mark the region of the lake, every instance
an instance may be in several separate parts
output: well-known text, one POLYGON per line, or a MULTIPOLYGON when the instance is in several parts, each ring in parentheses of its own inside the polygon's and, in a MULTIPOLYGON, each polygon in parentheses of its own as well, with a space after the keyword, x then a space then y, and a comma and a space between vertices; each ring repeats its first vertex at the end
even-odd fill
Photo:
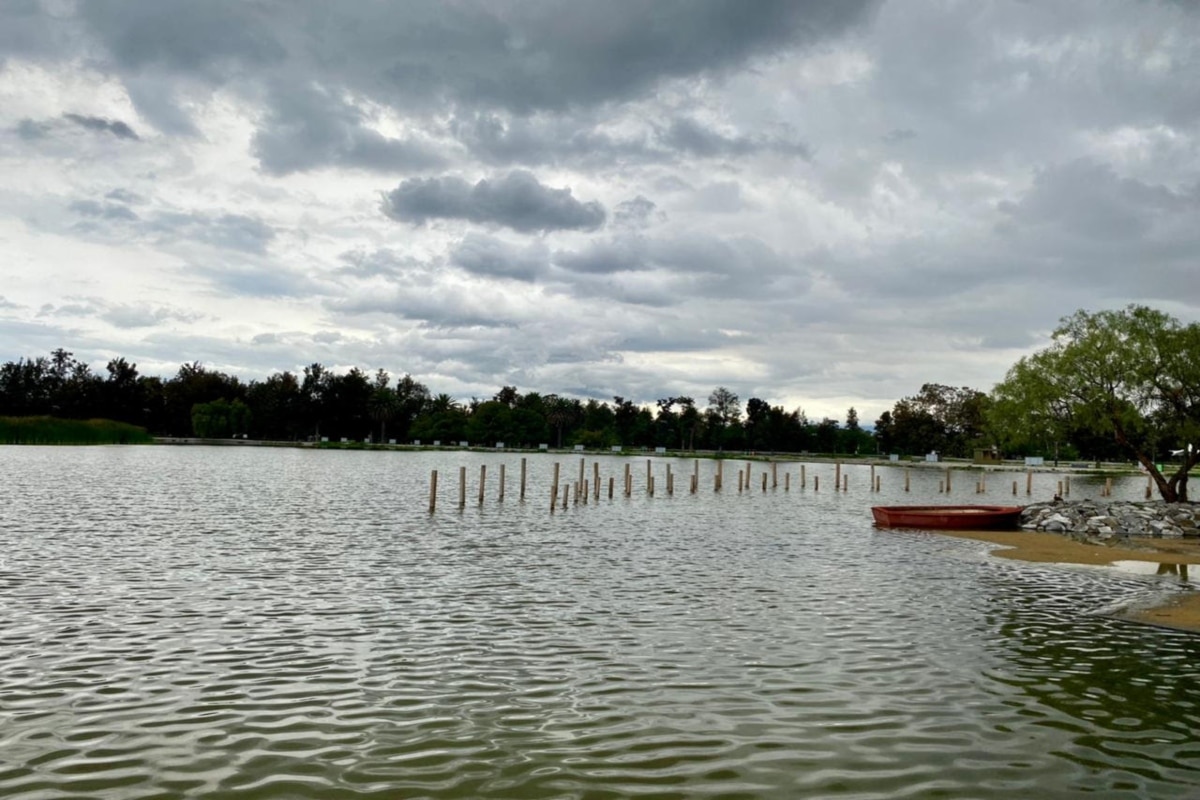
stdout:
MULTIPOLYGON (((714 461, 700 462, 700 492, 686 491, 693 461, 653 458, 656 494, 645 494, 646 457, 587 456, 601 465, 603 496, 550 513, 551 465, 559 460, 564 481, 578 477, 579 455, 529 455, 527 500, 517 499, 521 454, 421 453, 226 447, 0 447, 0 796, 7 798, 740 798, 1194 798, 1200 795, 1200 636, 1112 620, 1104 610, 1186 589, 1174 578, 1095 568, 1029 564, 991 557, 986 544, 928 533, 876 530, 868 506, 909 502, 1012 503, 1011 484, 1024 474, 991 473, 986 495, 975 494, 973 474, 957 472, 952 497, 937 493, 941 471, 914 470, 908 494, 899 467, 879 468, 881 492, 869 492, 867 466, 847 466, 848 492, 833 492, 833 464, 807 464, 807 486, 799 487, 799 463, 779 465, 778 486, 761 491, 762 464, 753 465, 752 490, 737 492, 738 461, 726 462, 723 492, 713 493, 714 461), (439 508, 429 514, 429 477, 439 470, 439 508), (468 468, 467 506, 458 509, 458 468, 468 468), (634 492, 622 496, 624 464, 633 464, 634 492), (477 502, 479 465, 488 466, 486 499, 477 502), (507 465, 506 497, 497 501, 499 464, 507 465), (666 464, 676 471, 674 495, 665 493, 666 464), (607 499, 607 477, 616 476, 616 498, 607 499)), ((1072 497, 1098 496, 1102 481, 1075 477, 1072 497)), ((1145 479, 1118 480, 1115 496, 1139 499, 1145 479)), ((1036 475, 1033 499, 1047 500, 1059 475, 1036 475)))

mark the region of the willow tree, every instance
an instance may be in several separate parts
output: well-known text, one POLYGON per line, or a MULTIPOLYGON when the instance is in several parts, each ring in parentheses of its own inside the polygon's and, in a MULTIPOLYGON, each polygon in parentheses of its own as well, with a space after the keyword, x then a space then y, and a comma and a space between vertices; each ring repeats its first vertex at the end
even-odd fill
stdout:
POLYGON ((1053 334, 1051 346, 1018 361, 994 390, 992 422, 997 431, 1021 428, 1027 436, 1041 432, 1057 441, 1069 431, 1085 431, 1110 437, 1148 471, 1164 501, 1187 502, 1188 471, 1200 461, 1200 343, 1200 324, 1183 325, 1168 314, 1144 306, 1132 305, 1122 311, 1079 312, 1063 319, 1053 334), (1160 470, 1153 457, 1160 447, 1181 450, 1181 462, 1168 476, 1160 470))

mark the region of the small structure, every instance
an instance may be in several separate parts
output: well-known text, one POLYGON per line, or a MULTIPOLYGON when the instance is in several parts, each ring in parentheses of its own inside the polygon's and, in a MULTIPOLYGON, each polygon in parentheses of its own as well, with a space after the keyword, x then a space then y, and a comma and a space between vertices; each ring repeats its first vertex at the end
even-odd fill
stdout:
POLYGON ((995 446, 985 449, 974 449, 973 463, 983 465, 998 465, 1002 463, 1001 453, 995 446))

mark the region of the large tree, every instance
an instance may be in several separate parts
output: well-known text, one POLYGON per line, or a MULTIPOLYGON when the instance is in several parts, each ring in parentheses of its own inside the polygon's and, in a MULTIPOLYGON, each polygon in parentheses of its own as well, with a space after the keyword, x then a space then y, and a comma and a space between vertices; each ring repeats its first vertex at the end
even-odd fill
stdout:
POLYGON ((1110 437, 1148 471, 1164 501, 1187 502, 1188 472, 1200 459, 1200 324, 1183 325, 1168 314, 1144 306, 1132 305, 1122 311, 1080 312, 1063 319, 1053 334, 1051 346, 1018 361, 994 391, 994 424, 998 430, 1022 429, 1025 435, 1061 436, 1064 431, 1086 431, 1110 437), (1181 460, 1168 477, 1160 470, 1154 455, 1168 449, 1181 449, 1181 460))

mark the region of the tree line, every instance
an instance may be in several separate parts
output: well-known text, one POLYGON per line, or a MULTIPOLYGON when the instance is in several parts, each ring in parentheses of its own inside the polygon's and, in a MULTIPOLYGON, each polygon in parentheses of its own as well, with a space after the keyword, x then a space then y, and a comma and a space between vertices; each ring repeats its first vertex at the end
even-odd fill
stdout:
POLYGON ((830 417, 811 422, 800 408, 790 411, 759 398, 750 398, 743 408, 737 395, 723 386, 713 390, 703 407, 690 396, 664 397, 649 407, 617 395, 610 401, 588 400, 503 386, 492 397, 461 402, 444 393, 435 394, 408 374, 394 380, 385 369, 369 373, 356 367, 340 374, 315 362, 298 374, 285 370, 249 383, 196 362, 186 363, 169 379, 143 375, 125 358, 113 358, 99 374, 61 347, 48 356, 20 359, 0 365, 0 416, 47 415, 66 419, 105 418, 138 425, 160 436, 239 437, 284 441, 340 441, 469 443, 485 446, 538 447, 664 447, 674 450, 749 450, 782 452, 875 453, 877 444, 871 433, 860 426, 856 410, 850 407, 844 424, 830 417))
POLYGON ((170 379, 142 375, 124 357, 111 360, 100 375, 63 348, 45 356, 5 363, 0 369, 0 416, 46 415, 69 419, 103 418, 133 424, 159 435, 217 437, 241 436, 272 440, 368 439, 519 446, 660 447, 676 450, 745 450, 804 453, 972 456, 972 450, 989 449, 1011 456, 1033 455, 1055 459, 1132 460, 1148 471, 1164 500, 1187 500, 1187 474, 1200 460, 1200 324, 1184 325, 1166 313, 1134 304, 1121 311, 1079 312, 1062 320, 1047 348, 1019 360, 991 392, 928 382, 881 414, 872 431, 864 430, 853 407, 843 423, 828 417, 813 422, 799 408, 789 411, 760 398, 750 398, 743 408, 737 395, 724 387, 714 389, 703 408, 693 397, 662 397, 651 408, 616 395, 610 403, 501 387, 491 398, 461 403, 446 394, 436 394, 407 374, 394 381, 384 369, 369 374, 357 368, 338 374, 315 362, 298 374, 286 371, 250 383, 195 362, 183 364, 170 379))

